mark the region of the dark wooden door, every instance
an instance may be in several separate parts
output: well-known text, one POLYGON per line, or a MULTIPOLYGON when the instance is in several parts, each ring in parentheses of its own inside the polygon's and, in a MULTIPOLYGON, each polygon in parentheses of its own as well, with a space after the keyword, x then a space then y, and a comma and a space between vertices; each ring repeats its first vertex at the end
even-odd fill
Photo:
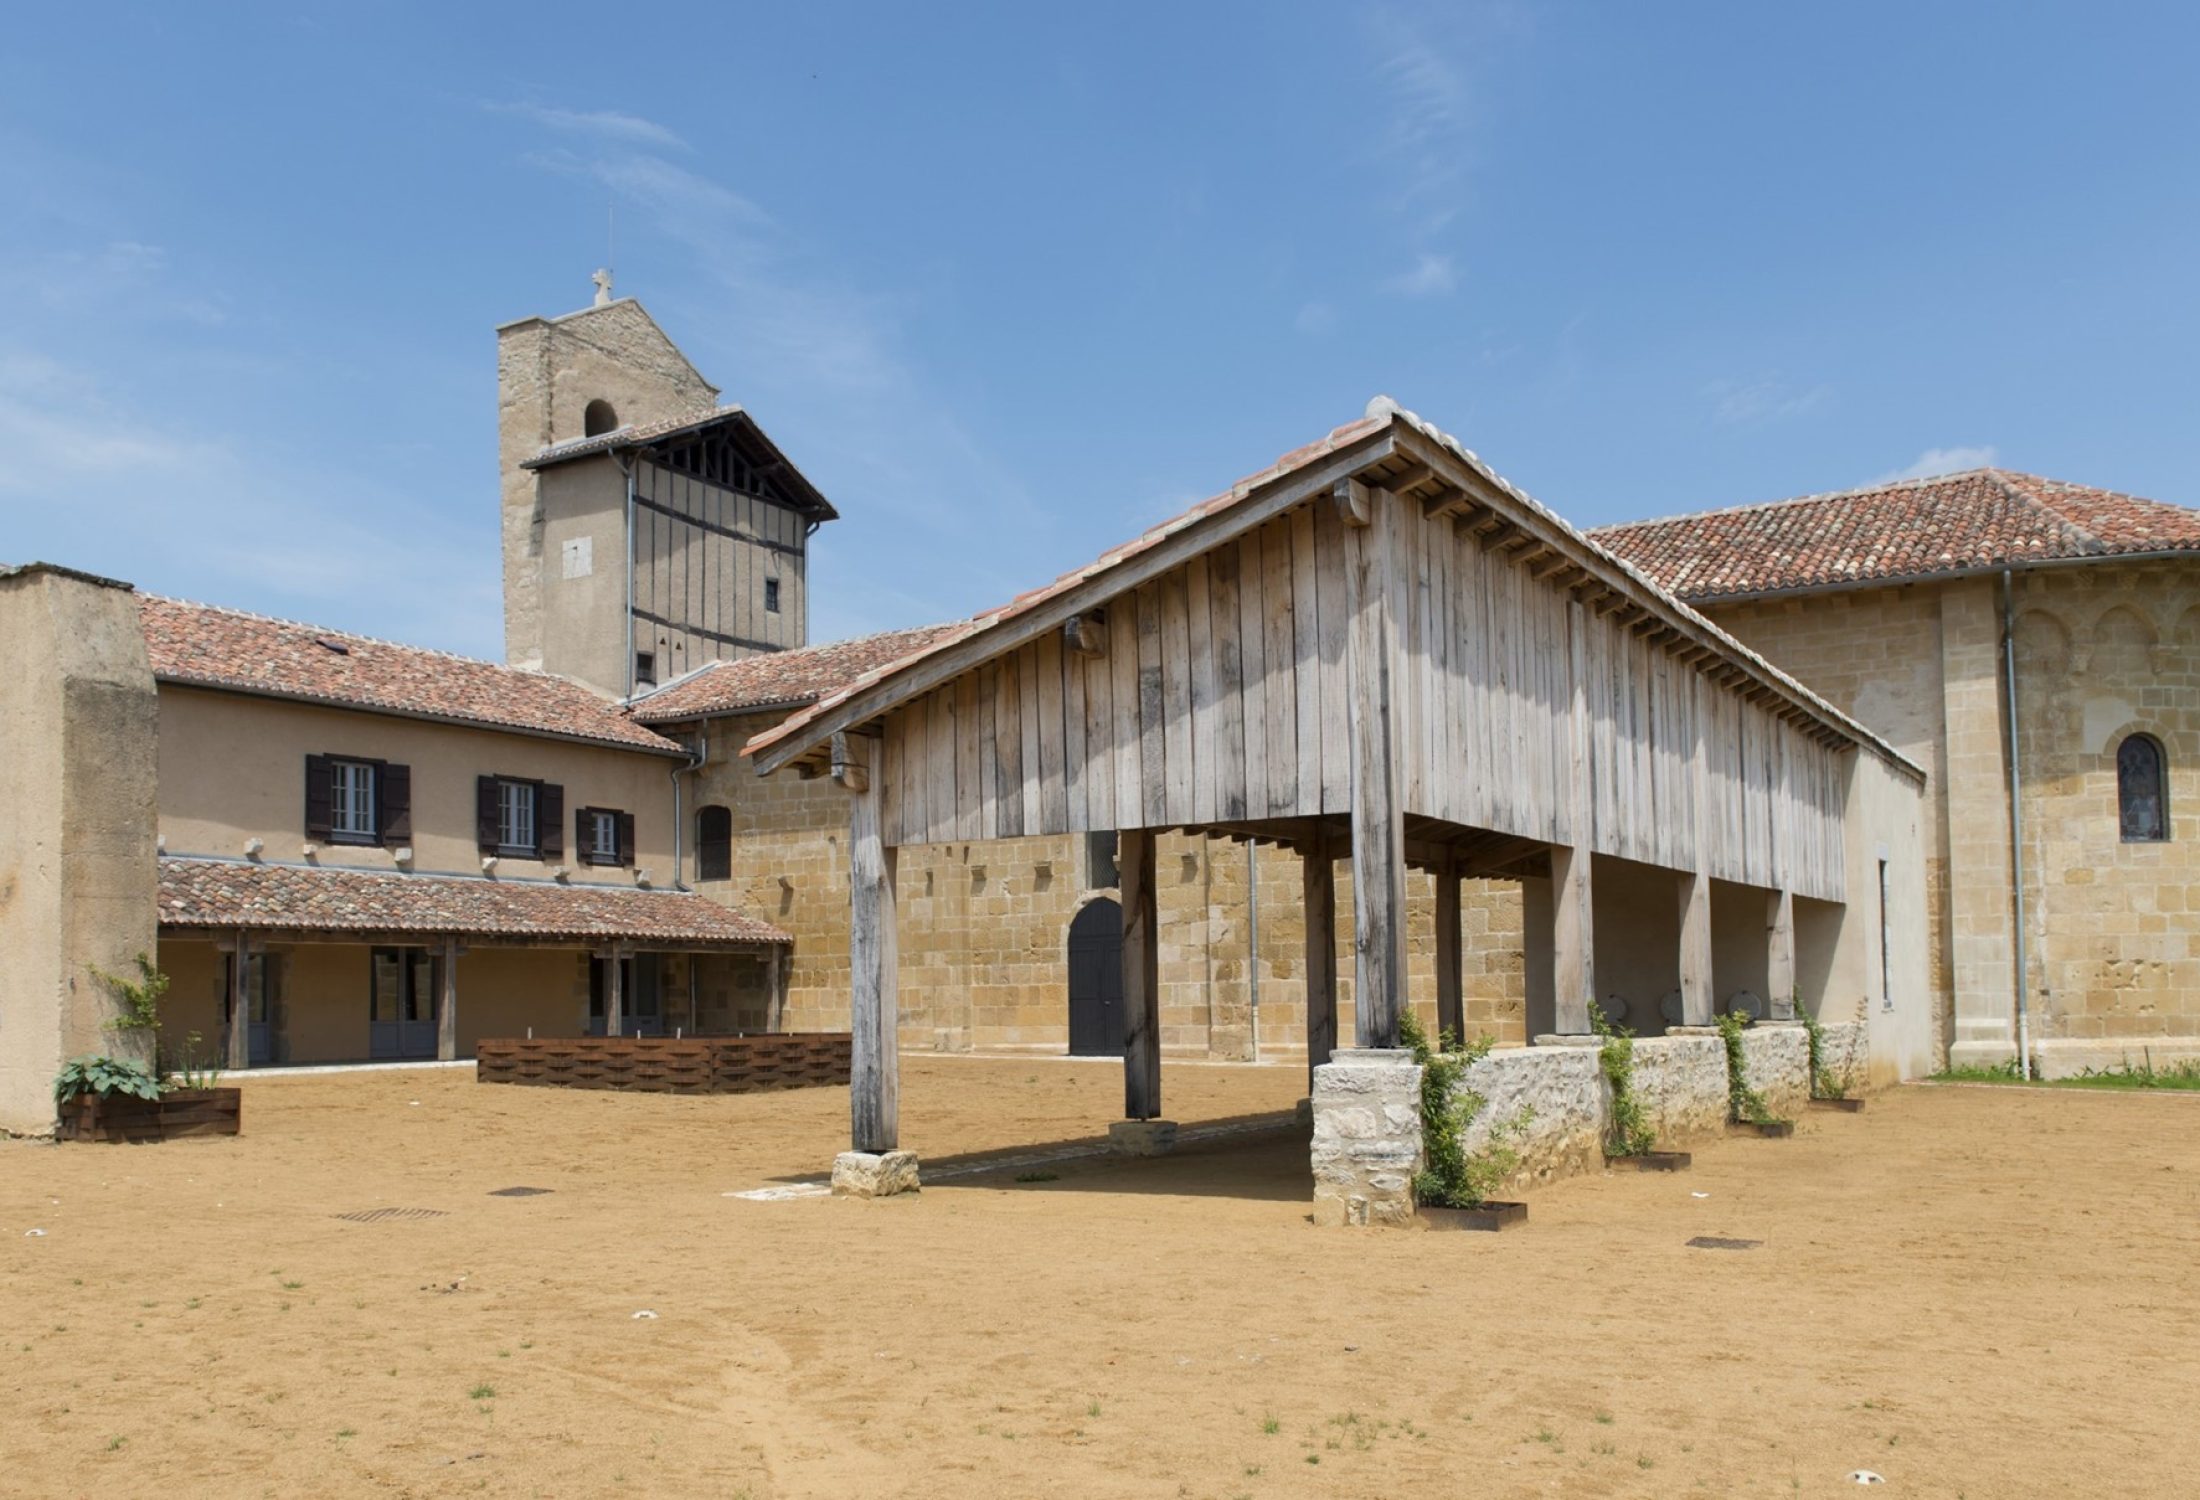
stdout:
POLYGON ((1086 905, 1072 922, 1067 950, 1070 1055, 1122 1056, 1124 1048, 1124 1019, 1122 997, 1122 915, 1119 903, 1102 898, 1086 905))

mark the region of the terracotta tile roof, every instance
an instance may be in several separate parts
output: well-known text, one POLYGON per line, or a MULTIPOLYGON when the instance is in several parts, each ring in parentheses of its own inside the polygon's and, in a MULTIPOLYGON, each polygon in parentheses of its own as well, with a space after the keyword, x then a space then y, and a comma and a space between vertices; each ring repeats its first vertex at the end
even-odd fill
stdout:
POLYGON ((671 944, 792 943, 785 931, 696 893, 218 861, 163 856, 159 863, 158 916, 167 927, 524 937, 587 942, 633 941, 671 944))
POLYGON ((743 753, 755 756, 789 740, 800 741, 813 723, 872 687, 911 668, 924 659, 1020 617, 1210 517, 1242 504, 1255 492, 1325 458, 1396 422, 1450 451, 1484 482, 1558 535, 1574 539, 1610 563, 1638 587, 1719 644, 1728 655, 1857 744, 1864 745, 1907 774, 1922 778, 1922 770, 1877 734, 1838 709, 1677 598, 1636 563, 1591 534, 1584 533, 1500 475, 1460 440, 1387 397, 1378 395, 1360 420, 1333 429, 1326 437, 1285 454, 1260 471, 1046 585, 1020 595, 1000 607, 954 625, 895 660, 883 662, 745 742, 743 753))
POLYGON ((140 595, 141 613, 154 674, 161 680, 311 701, 661 752, 678 752, 679 746, 627 717, 615 703, 568 679, 227 609, 140 595))
POLYGON ((1590 534, 1678 595, 1696 601, 1978 571, 2039 562, 2170 551, 2200 551, 2200 511, 2012 471, 1982 469, 1945 476, 1600 528, 1590 534))
POLYGON ((631 712, 641 722, 662 724, 752 709, 809 704, 875 669, 920 650, 960 628, 958 621, 875 634, 793 650, 762 653, 734 661, 710 663, 634 701, 631 712))

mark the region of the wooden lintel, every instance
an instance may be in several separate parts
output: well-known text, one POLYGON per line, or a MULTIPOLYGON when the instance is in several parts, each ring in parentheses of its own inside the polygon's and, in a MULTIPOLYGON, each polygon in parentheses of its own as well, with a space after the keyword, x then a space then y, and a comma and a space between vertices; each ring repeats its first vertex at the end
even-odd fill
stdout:
POLYGON ((1348 527, 1361 528, 1368 526, 1372 517, 1373 493, 1369 487, 1356 477, 1345 477, 1336 481, 1332 489, 1332 498, 1340 518, 1348 527))

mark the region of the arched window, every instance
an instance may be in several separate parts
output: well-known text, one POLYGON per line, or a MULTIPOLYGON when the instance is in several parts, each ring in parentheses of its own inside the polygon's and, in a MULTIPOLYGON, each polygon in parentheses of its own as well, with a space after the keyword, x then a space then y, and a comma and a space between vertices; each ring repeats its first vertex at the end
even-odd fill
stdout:
POLYGON ((727 807, 712 805, 698 809, 696 830, 697 846, 697 880, 702 881, 723 880, 731 878, 731 815, 727 807))
POLYGON ((2161 744, 2149 735, 2135 733, 2126 738, 2118 748, 2116 761, 2120 828, 2123 841, 2162 841, 2168 839, 2166 765, 2161 744))
POLYGON ((611 403, 601 398, 589 401, 584 409, 584 435, 591 438, 617 430, 620 424, 615 410, 611 403))

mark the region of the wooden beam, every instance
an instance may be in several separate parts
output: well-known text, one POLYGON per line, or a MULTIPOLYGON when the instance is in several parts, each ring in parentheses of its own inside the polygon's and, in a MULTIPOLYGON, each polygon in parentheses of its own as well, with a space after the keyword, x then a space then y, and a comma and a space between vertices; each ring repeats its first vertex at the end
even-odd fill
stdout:
POLYGON ((1432 466, 1424 462, 1412 462, 1397 472, 1370 481, 1396 495, 1405 496, 1436 477, 1432 466))
MULTIPOLYGON (((876 757, 875 748, 862 755, 851 753, 851 743, 858 737, 845 733, 834 735, 831 740, 831 772, 833 779, 849 792, 861 794, 869 789, 870 760, 876 757)), ((874 747, 878 741, 871 736, 867 742, 874 747)))
POLYGON ((232 1071, 243 1071, 250 1067, 250 1041, 249 968, 252 934, 242 929, 237 934, 231 960, 230 1030, 227 1040, 227 1068, 232 1071))
POLYGON ((852 1150, 870 1154, 898 1149, 898 941, 896 903, 897 849, 884 843, 881 810, 883 776, 869 775, 878 742, 853 735, 846 743, 852 763, 863 766, 862 787, 850 787, 851 972, 850 997, 852 1035, 850 1097, 852 1150))
POLYGON ((444 940, 441 958, 441 994, 439 999, 437 1019, 437 1056, 440 1061, 454 1061, 457 1057, 457 971, 460 948, 458 939, 453 935, 444 940))
POLYGON ((1767 892, 1767 1016, 1786 1018, 1792 1017, 1797 996, 1796 965, 1792 892, 1785 888, 1767 892))
POLYGON ((1424 519, 1435 520, 1450 516, 1466 516, 1475 510, 1473 503, 1462 491, 1446 488, 1433 495, 1422 500, 1424 519))
POLYGON ((1329 840, 1317 834, 1302 854, 1302 875, 1304 896, 1306 1013, 1309 1088, 1312 1069, 1328 1062, 1333 1053, 1336 1039, 1336 987, 1337 975, 1334 873, 1334 850, 1329 840))
POLYGON ((1710 901, 1710 877, 1700 872, 1683 872, 1678 878, 1678 898, 1680 922, 1679 986, 1682 1004, 1681 1023, 1692 1026, 1712 1025, 1715 1008, 1710 901))
POLYGON ((1080 657, 1097 658, 1105 654, 1107 643, 1106 615, 1104 611, 1095 611, 1071 617, 1063 623, 1063 640, 1066 651, 1080 657))
POLYGON ((1456 867, 1448 863, 1436 874, 1434 952, 1438 1035, 1464 1040, 1461 910, 1461 881, 1456 867))
POLYGON ((1481 533, 1478 538, 1479 544, 1484 552, 1491 552, 1510 543, 1521 534, 1519 528, 1508 521, 1500 520, 1496 526, 1481 533))
POLYGON ((1338 479, 1332 487, 1332 498, 1340 518, 1348 528, 1364 528, 1370 525, 1373 507, 1370 488, 1355 476, 1338 479))
POLYGON ((1122 991, 1125 1021, 1125 1119, 1155 1119, 1161 1112, 1156 865, 1154 833, 1145 829, 1123 829, 1118 836, 1118 867, 1123 910, 1122 991))
POLYGON ((1401 743, 1396 701, 1398 686, 1397 593, 1400 587, 1397 506, 1377 503, 1366 526, 1352 533, 1346 563, 1347 665, 1347 712, 1356 959, 1356 1046, 1387 1049, 1398 1045, 1398 1017, 1406 995, 1406 914, 1401 743))

